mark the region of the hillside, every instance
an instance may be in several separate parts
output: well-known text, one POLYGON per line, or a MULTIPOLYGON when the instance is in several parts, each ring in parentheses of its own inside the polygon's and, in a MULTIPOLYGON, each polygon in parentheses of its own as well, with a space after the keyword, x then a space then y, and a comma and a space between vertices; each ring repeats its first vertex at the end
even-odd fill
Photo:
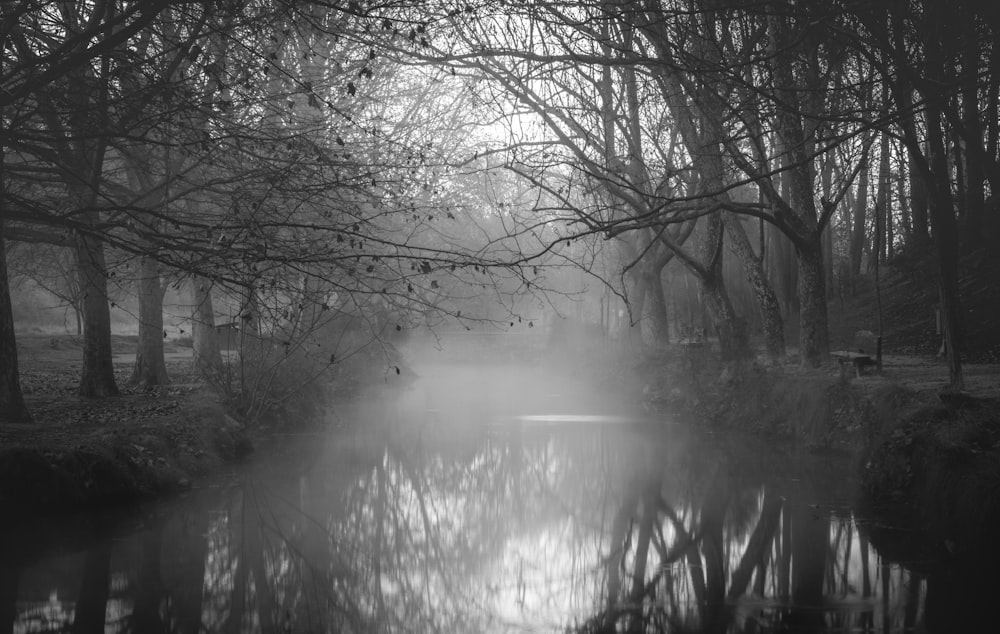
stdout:
MULTIPOLYGON (((935 312, 938 302, 938 281, 936 267, 929 253, 918 257, 907 255, 898 257, 892 265, 881 267, 877 294, 874 274, 870 273, 856 296, 843 301, 833 300, 830 305, 831 342, 834 349, 847 348, 855 331, 864 329, 879 333, 878 295, 881 294, 883 349, 885 353, 924 356, 935 356, 940 349, 941 339, 936 333, 935 312)), ((965 339, 964 361, 975 363, 1000 363, 1000 253, 982 250, 963 258, 961 265, 961 297, 963 304, 965 339)))

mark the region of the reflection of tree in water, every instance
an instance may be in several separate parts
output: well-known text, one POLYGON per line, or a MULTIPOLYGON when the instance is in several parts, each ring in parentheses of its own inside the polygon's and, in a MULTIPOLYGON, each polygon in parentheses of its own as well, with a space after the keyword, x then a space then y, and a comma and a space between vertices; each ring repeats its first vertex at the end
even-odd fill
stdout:
MULTIPOLYGON (((924 585, 920 578, 880 562, 849 514, 837 515, 816 492, 829 486, 790 464, 757 469, 734 459, 731 452, 704 449, 697 441, 642 427, 534 428, 529 426, 479 431, 477 436, 367 432, 365 439, 334 438, 322 459, 283 475, 265 474, 235 489, 170 514, 126 543, 104 540, 79 560, 78 630, 103 631, 106 603, 113 631, 156 632, 354 632, 585 631, 589 632, 818 630, 829 627, 891 632, 920 623, 924 585), (755 474, 786 470, 773 480, 755 474)), ((38 583, 22 572, 17 580, 21 598, 15 619, 23 625, 39 622, 26 599, 38 583)))
POLYGON ((385 451, 345 473, 336 454, 286 490, 243 490, 223 523, 227 536, 214 542, 208 561, 218 560, 214 612, 227 631, 314 631, 467 631, 574 628, 581 631, 752 630, 774 628, 807 631, 835 627, 862 627, 885 632, 914 622, 922 584, 900 569, 880 566, 853 521, 814 504, 818 494, 806 480, 779 485, 754 479, 720 453, 708 456, 640 429, 569 432, 525 429, 494 433, 473 453, 464 442, 427 449, 411 439, 385 445, 385 451))

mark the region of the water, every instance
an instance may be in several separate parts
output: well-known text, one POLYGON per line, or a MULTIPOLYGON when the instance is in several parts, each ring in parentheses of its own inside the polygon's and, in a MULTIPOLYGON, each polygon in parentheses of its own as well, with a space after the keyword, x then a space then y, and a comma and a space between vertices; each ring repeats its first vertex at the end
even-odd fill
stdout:
POLYGON ((926 624, 927 577, 881 557, 869 536, 886 528, 856 512, 852 465, 842 457, 811 455, 788 446, 726 435, 696 434, 668 420, 651 419, 567 374, 556 378, 529 367, 443 365, 422 367, 423 378, 404 392, 386 392, 331 417, 328 430, 278 439, 244 470, 183 498, 118 516, 95 515, 18 534, 15 560, 0 573, 0 632, 553 632, 672 631, 753 632, 772 631, 903 632, 926 624))

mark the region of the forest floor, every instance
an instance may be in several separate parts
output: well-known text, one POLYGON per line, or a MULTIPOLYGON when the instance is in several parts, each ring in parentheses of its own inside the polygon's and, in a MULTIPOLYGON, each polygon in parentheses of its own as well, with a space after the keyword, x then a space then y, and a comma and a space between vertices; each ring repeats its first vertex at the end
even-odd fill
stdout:
POLYGON ((122 395, 104 399, 84 399, 77 395, 82 350, 79 336, 27 334, 17 337, 22 390, 34 420, 29 423, 0 425, 0 504, 7 508, 30 508, 33 512, 55 513, 131 502, 191 486, 193 478, 218 470, 224 463, 247 452, 250 447, 245 427, 226 414, 218 398, 195 373, 191 361, 191 349, 168 343, 165 356, 172 385, 158 390, 143 390, 127 385, 134 361, 135 337, 113 336, 115 374, 122 395))

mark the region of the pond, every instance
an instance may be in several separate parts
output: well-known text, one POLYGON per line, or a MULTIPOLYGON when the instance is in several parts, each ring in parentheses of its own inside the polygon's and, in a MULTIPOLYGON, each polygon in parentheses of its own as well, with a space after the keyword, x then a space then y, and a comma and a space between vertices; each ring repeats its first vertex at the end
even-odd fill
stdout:
POLYGON ((554 375, 535 366, 439 364, 419 368, 421 378, 404 390, 379 394, 356 406, 332 412, 325 427, 313 433, 277 437, 246 467, 182 498, 119 515, 98 515, 37 524, 16 536, 18 559, 0 572, 0 632, 615 632, 910 631, 927 624, 928 577, 880 556, 870 533, 881 525, 855 511, 855 464, 841 456, 815 455, 785 444, 696 431, 670 420, 648 418, 632 406, 564 372, 554 375))

